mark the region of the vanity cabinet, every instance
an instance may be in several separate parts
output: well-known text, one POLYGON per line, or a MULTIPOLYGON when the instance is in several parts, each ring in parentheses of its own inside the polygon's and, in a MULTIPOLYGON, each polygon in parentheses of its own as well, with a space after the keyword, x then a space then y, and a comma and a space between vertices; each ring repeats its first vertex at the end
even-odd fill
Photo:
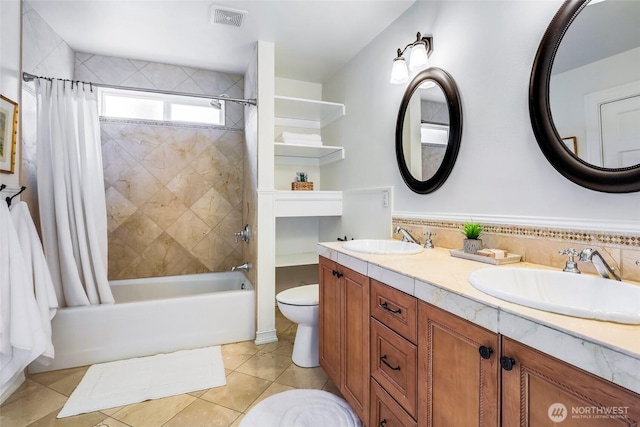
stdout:
POLYGON ((419 301, 418 306, 418 358, 419 410, 418 421, 421 426, 499 426, 499 336, 492 332, 432 305, 419 301))
POLYGON ((391 427, 400 426, 471 426, 538 427, 558 425, 576 427, 640 426, 640 395, 509 338, 491 331, 440 308, 357 273, 320 256, 320 363, 366 425, 391 427))
POLYGON ((502 369, 502 426, 522 426, 537 427, 555 425, 551 419, 564 427, 614 427, 640 425, 640 396, 632 392, 506 337, 502 337, 502 355, 516 362, 511 370, 502 369))
POLYGON ((368 425, 370 376, 369 361, 369 330, 370 322, 369 299, 369 278, 323 257, 319 257, 319 354, 320 364, 339 389, 343 396, 365 425, 368 425))

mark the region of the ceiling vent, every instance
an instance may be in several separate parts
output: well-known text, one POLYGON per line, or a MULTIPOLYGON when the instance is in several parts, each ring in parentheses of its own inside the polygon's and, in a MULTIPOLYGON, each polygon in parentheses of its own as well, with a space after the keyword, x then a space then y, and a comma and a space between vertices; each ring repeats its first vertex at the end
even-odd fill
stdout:
POLYGON ((211 20, 212 24, 222 24, 237 27, 241 27, 243 20, 245 16, 248 12, 242 10, 234 9, 222 6, 212 5, 211 10, 211 20))

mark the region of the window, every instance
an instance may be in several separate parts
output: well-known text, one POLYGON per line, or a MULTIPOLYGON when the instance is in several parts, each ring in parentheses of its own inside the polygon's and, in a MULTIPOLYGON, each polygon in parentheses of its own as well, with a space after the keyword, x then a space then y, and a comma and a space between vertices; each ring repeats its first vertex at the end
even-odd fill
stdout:
POLYGON ((159 121, 182 122, 221 125, 225 125, 225 101, 220 101, 221 109, 213 108, 210 99, 188 96, 150 93, 149 92, 100 88, 99 92, 100 106, 99 114, 105 117, 152 120, 159 121))

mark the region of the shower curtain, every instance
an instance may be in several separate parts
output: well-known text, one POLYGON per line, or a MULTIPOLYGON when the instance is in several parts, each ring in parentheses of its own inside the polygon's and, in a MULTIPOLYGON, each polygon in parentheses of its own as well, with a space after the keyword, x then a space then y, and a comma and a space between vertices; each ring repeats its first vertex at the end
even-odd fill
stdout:
POLYGON ((39 206, 44 250, 60 306, 79 306, 114 302, 107 278, 107 223, 97 99, 97 95, 88 84, 52 79, 35 79, 37 103, 37 175, 39 206))

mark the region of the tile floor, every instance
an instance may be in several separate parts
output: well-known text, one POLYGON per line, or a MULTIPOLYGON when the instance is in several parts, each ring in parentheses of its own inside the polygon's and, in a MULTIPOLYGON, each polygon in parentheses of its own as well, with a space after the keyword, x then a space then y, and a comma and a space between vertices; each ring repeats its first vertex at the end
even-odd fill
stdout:
POLYGON ((251 340, 222 346, 222 352, 225 365, 227 384, 221 387, 99 411, 56 420, 57 414, 82 378, 88 367, 82 367, 29 375, 26 381, 0 408, 0 427, 47 426, 74 427, 159 427, 195 427, 199 426, 232 427, 238 426, 245 413, 263 399, 278 392, 299 388, 323 389, 339 395, 339 391, 321 368, 300 368, 291 362, 291 354, 297 325, 290 322, 276 310, 276 326, 279 342, 256 346, 251 340))

